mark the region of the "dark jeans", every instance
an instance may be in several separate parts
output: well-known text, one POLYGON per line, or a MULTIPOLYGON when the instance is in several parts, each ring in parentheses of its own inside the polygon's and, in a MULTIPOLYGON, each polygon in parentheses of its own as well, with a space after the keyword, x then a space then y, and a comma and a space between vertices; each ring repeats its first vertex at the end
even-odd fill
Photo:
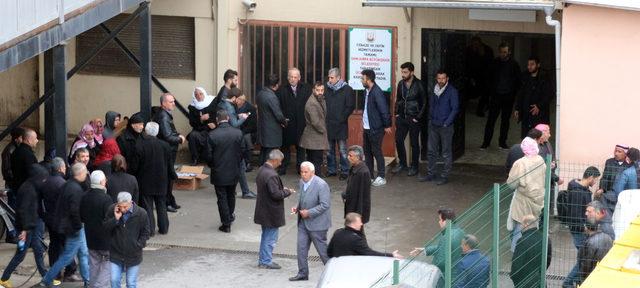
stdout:
POLYGON ((324 150, 315 150, 307 149, 306 152, 308 161, 312 163, 314 166, 316 175, 322 175, 322 167, 324 150))
POLYGON ((493 137, 494 129, 498 117, 499 115, 501 119, 499 141, 499 145, 506 145, 506 141, 508 136, 510 121, 514 103, 514 99, 512 94, 495 94, 489 106, 489 115, 485 126, 483 146, 489 146, 493 137))
POLYGON ((232 185, 221 186, 215 185, 215 191, 217 198, 217 204, 221 221, 223 225, 230 226, 234 220, 235 202, 235 194, 236 184, 232 185))
MULTIPOLYGON (((46 225, 49 232, 49 236, 50 240, 48 252, 49 266, 51 267, 57 260, 64 249, 65 235, 56 232, 52 225, 46 225)), ((77 268, 77 264, 76 264, 75 260, 65 267, 64 277, 72 275, 76 272, 77 268)))
POLYGON ((44 228, 44 224, 40 219, 34 229, 27 231, 27 234, 25 242, 25 248, 21 251, 16 247, 16 252, 6 267, 2 276, 2 280, 4 281, 8 280, 13 272, 24 259, 28 251, 28 248, 32 248, 37 268, 41 276, 44 276, 47 272, 44 262, 44 255, 45 249, 42 243, 44 228))
POLYGON ((374 169, 374 157, 377 164, 377 176, 384 178, 385 176, 385 164, 384 157, 382 153, 382 143, 384 136, 384 129, 374 133, 369 129, 365 129, 363 135, 363 142, 364 146, 363 148, 365 156, 365 162, 368 167, 371 174, 372 179, 375 178, 373 173, 374 169))
POLYGON ((140 206, 147 211, 150 225, 151 235, 155 234, 156 221, 154 215, 154 206, 155 206, 157 215, 157 219, 158 233, 163 234, 168 233, 169 223, 167 212, 166 196, 162 195, 140 195, 140 206))
MULTIPOLYGON (((166 206, 170 206, 177 207, 177 203, 172 191, 173 191, 173 184, 174 180, 170 180, 169 179, 168 184, 166 199, 166 206)), ((177 155, 177 147, 176 150, 172 150, 170 158, 169 168, 171 169, 175 169, 174 166, 177 155)))
POLYGON ((444 166, 441 172, 441 178, 447 179, 452 167, 452 142, 454 131, 454 127, 452 126, 445 127, 441 126, 437 126, 430 123, 429 129, 428 152, 428 166, 427 175, 434 175, 435 173, 436 163, 439 157, 442 157, 444 161, 444 166))
POLYGON ((347 153, 346 140, 329 140, 329 149, 327 155, 327 172, 330 174, 335 174, 338 170, 336 158, 336 145, 338 146, 339 152, 339 170, 341 174, 346 175, 349 173, 349 163, 347 159, 347 153))
MULTIPOLYGON (((579 253, 578 251, 576 259, 576 263, 572 269, 566 277, 563 283, 563 287, 567 286, 571 287, 575 283, 580 283, 579 266, 580 259, 578 257, 579 253)), ((579 251, 579 250, 583 245, 584 240, 585 242, 586 237, 585 233, 575 232, 571 232, 572 237, 575 248, 579 251)))
POLYGON ((239 182, 241 188, 242 196, 247 195, 251 192, 249 188, 246 176, 246 169, 247 167, 246 160, 242 159, 241 164, 239 182))
POLYGON ((196 162, 199 160, 207 160, 203 158, 203 153, 205 149, 207 143, 208 131, 199 131, 193 130, 188 134, 186 138, 188 142, 188 146, 191 156, 191 161, 196 162))
MULTIPOLYGON (((284 155, 284 159, 283 160, 282 165, 279 170, 282 173, 286 172, 291 160, 291 146, 285 147, 287 146, 284 146, 282 151, 284 155)), ((305 157, 305 149, 297 145, 295 145, 296 151, 296 170, 299 175, 300 168, 300 164, 306 160, 305 157)))
POLYGON ((417 169, 419 165, 419 152, 420 154, 419 141, 420 125, 417 123, 412 122, 414 121, 398 117, 396 120, 396 132, 395 136, 396 146, 397 151, 400 165, 407 167, 407 162, 406 151, 404 143, 407 134, 409 134, 411 147, 411 167, 417 169))

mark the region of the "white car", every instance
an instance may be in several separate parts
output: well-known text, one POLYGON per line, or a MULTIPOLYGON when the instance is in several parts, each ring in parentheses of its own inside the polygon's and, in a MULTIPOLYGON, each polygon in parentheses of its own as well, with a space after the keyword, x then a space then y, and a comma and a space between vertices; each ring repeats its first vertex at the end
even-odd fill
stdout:
MULTIPOLYGON (((390 257, 374 256, 341 256, 343 257, 331 258, 327 263, 318 283, 317 288, 342 288, 346 287, 353 288, 368 288, 375 284, 375 287, 388 287, 392 286, 393 275, 392 274, 394 258, 390 257)), ((423 287, 425 288, 436 287, 437 282, 441 275, 440 271, 436 266, 417 260, 408 259, 406 260, 400 260, 400 285, 396 287, 423 287)))

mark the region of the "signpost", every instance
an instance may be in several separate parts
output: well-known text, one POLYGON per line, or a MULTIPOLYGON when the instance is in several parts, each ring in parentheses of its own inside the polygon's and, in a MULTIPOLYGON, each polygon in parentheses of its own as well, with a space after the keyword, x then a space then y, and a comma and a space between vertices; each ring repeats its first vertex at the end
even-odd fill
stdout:
POLYGON ((391 92, 392 86, 392 30, 388 29, 362 28, 349 28, 349 54, 348 77, 348 84, 355 90, 364 90, 363 86, 361 82, 361 70, 370 69, 374 71, 376 75, 375 81, 383 91, 391 92))

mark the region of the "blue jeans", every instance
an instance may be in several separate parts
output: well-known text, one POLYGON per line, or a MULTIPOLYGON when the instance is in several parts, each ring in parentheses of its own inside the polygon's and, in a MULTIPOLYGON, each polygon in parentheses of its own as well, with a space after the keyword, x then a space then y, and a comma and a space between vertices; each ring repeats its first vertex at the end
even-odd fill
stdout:
MULTIPOLYGON (((578 254, 577 252, 576 263, 565 279, 563 283, 563 287, 567 286, 572 287, 574 283, 579 283, 580 278, 578 274, 579 267, 579 263, 580 259, 578 259, 578 254)), ((580 247, 581 248, 586 237, 584 233, 576 232, 571 232, 572 237, 575 248, 579 251, 580 247)))
POLYGON ((64 250, 57 260, 43 278, 42 283, 47 285, 51 285, 53 280, 60 272, 64 267, 71 263, 76 255, 79 259, 80 273, 85 283, 89 283, 90 278, 89 259, 89 255, 86 241, 84 228, 81 228, 79 231, 72 235, 67 235, 65 242, 64 250))
POLYGON ((241 161, 240 173, 239 182, 241 189, 242 195, 246 195, 250 193, 251 192, 248 185, 246 175, 246 166, 247 168, 246 161, 244 160, 241 161))
MULTIPOLYGON (((515 248, 518 240, 522 237, 522 224, 521 224, 518 222, 514 221, 514 228, 513 227, 511 238, 512 238, 511 247, 511 251, 512 253, 515 252, 515 248)), ((513 221, 514 220, 507 220, 509 221, 513 221)))
POLYGON ((276 244, 278 237, 278 228, 274 228, 262 226, 262 230, 260 246, 259 257, 259 264, 268 265, 272 263, 272 254, 276 244))
POLYGON ((327 174, 336 174, 337 170, 336 157, 336 145, 338 145, 340 157, 340 173, 347 176, 349 169, 349 164, 347 158, 347 153, 346 140, 329 140, 329 148, 327 156, 327 174))
POLYGON ((31 230, 27 231, 27 234, 25 242, 25 248, 21 251, 16 247, 16 251, 13 257, 5 269, 1 279, 4 281, 8 280, 13 272, 17 267, 24 259, 28 251, 28 248, 32 248, 33 250, 35 260, 38 271, 41 275, 45 275, 47 273, 44 262, 44 248, 42 241, 44 230, 44 224, 42 220, 38 220, 35 228, 31 230))
POLYGON ((110 262, 111 272, 111 288, 121 288, 121 277, 123 272, 127 273, 126 274, 126 288, 135 288, 137 285, 137 280, 139 269, 139 265, 127 267, 124 267, 124 265, 117 264, 113 262, 110 262))

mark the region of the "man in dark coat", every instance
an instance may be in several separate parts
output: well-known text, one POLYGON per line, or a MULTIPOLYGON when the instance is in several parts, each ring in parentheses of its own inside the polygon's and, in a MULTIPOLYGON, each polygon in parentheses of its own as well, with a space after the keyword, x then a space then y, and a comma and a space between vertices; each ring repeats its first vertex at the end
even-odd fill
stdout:
POLYGON ((286 119, 282 112, 280 103, 275 93, 279 86, 279 78, 277 74, 273 74, 268 77, 266 86, 256 95, 258 112, 258 142, 261 146, 260 165, 262 165, 267 159, 268 155, 271 150, 279 148, 282 144, 283 127, 287 125, 286 119))
POLYGON ((344 202, 344 215, 355 212, 361 215, 363 224, 365 224, 369 221, 371 205, 371 196, 370 173, 368 168, 363 160, 364 154, 362 147, 356 145, 349 147, 348 159, 351 164, 349 175, 347 179, 347 185, 345 191, 341 194, 344 202))
POLYGON ((627 151, 631 148, 627 145, 621 144, 617 144, 614 149, 614 154, 612 158, 607 159, 604 166, 605 166, 602 177, 600 181, 599 187, 600 193, 613 193, 613 185, 618 174, 619 174, 631 165, 627 160, 627 151))
POLYGON ((278 238, 278 228, 285 225, 284 206, 284 199, 290 196, 295 190, 284 187, 281 180, 276 171, 282 163, 284 156, 282 152, 277 149, 274 149, 268 152, 268 158, 262 167, 259 168, 256 178, 257 196, 254 217, 254 223, 261 225, 262 232, 260 245, 258 267, 268 269, 279 269, 282 267, 272 260, 272 253, 278 238))
POLYGON ((82 198, 89 187, 85 186, 88 172, 86 166, 81 163, 76 163, 71 166, 71 171, 72 179, 68 180, 63 187, 63 192, 58 201, 56 212, 58 219, 58 233, 66 234, 64 250, 58 259, 43 278, 41 284, 46 286, 52 284, 53 280, 60 272, 64 267, 71 263, 74 257, 78 256, 81 275, 87 286, 89 282, 88 250, 85 236, 85 232, 80 215, 80 207, 82 198))
POLYGON ((484 132, 484 138, 481 149, 485 149, 490 146, 494 131, 495 124, 499 115, 501 118, 499 142, 499 147, 506 150, 510 148, 506 143, 510 121, 515 99, 515 95, 520 87, 521 83, 521 72, 518 64, 511 56, 509 44, 502 42, 499 47, 499 56, 492 63, 490 75, 491 79, 490 84, 492 92, 489 103, 489 113, 484 132))
MULTIPOLYGON (((510 277, 513 281, 514 287, 521 288, 540 287, 540 282, 542 254, 542 243, 543 237, 542 232, 538 228, 538 218, 532 215, 525 215, 522 223, 523 227, 522 236, 517 242, 512 258, 510 277)), ((550 266, 552 255, 551 243, 549 240, 548 245, 548 252, 546 269, 550 266)))
POLYGON ((333 235, 329 243, 327 250, 328 257, 354 256, 358 255, 369 256, 379 256, 394 257, 400 259, 404 258, 399 254, 397 249, 392 253, 385 253, 372 250, 368 245, 365 237, 361 230, 363 225, 362 216, 354 212, 346 215, 345 220, 345 227, 336 230, 333 235))
MULTIPOLYGON (((179 145, 184 143, 186 139, 184 136, 178 133, 175 127, 171 113, 175 108, 175 100, 174 96, 168 93, 163 93, 160 98, 161 108, 153 117, 153 121, 159 124, 158 139, 167 142, 171 148, 171 161, 168 165, 173 169, 177 154, 179 145)), ((176 179, 172 177, 167 185, 167 210, 170 212, 176 212, 180 207, 177 203, 172 191, 173 187, 173 180, 176 179)))
POLYGON ((527 72, 523 80, 523 84, 518 93, 518 97, 514 114, 515 118, 521 123, 521 137, 524 138, 528 131, 537 125, 543 123, 549 123, 549 106, 552 96, 553 90, 550 79, 540 69, 540 60, 536 57, 529 57, 527 65, 527 72))
MULTIPOLYGON (((22 135, 22 141, 11 155, 10 160, 13 177, 14 177, 11 183, 12 187, 8 187, 13 191, 17 191, 20 186, 25 182, 28 177, 29 170, 32 164, 38 163, 37 159, 34 153, 34 149, 36 148, 38 141, 36 132, 30 129, 25 128, 22 135)), ((9 205, 15 210, 17 207, 15 203, 17 195, 12 192, 9 196, 9 205)))
POLYGON ((110 284, 110 266, 108 261, 109 255, 109 236, 103 226, 104 219, 114 201, 106 194, 107 190, 105 186, 107 182, 106 177, 102 171, 96 170, 91 173, 91 187, 82 198, 80 208, 80 216, 86 231, 86 240, 89 253, 90 278, 92 287, 108 287, 110 284))
MULTIPOLYGON (((525 156, 525 155, 521 148, 520 143, 517 143, 512 146, 509 151, 505 163, 506 174, 508 175, 515 162, 516 161, 525 156)), ((532 138, 538 142, 543 135, 542 131, 532 128, 528 133, 526 137, 532 138)))
POLYGON ((115 203, 118 193, 124 191, 132 193, 133 202, 140 203, 139 199, 140 195, 138 182, 135 176, 127 173, 127 163, 125 159, 122 155, 116 154, 110 162, 110 169, 112 172, 108 175, 107 184, 107 193, 115 203))
POLYGON ((120 149, 122 156, 124 156, 128 165, 128 173, 135 175, 138 170, 137 164, 138 164, 142 146, 142 133, 144 130, 144 120, 140 112, 132 115, 128 121, 126 129, 117 137, 116 141, 120 149))
POLYGON ((176 173, 171 165, 172 161, 171 149, 167 143, 156 138, 160 126, 154 122, 148 122, 145 128, 146 136, 142 139, 143 146, 139 164, 140 169, 136 175, 140 191, 140 205, 148 214, 148 218, 150 222, 150 236, 154 236, 156 223, 153 213, 154 205, 157 213, 157 219, 158 233, 163 234, 168 233, 169 223, 167 212, 167 190, 169 179, 176 173))
POLYGON ((406 62, 401 65, 401 72, 402 80, 398 82, 396 95, 397 97, 395 110, 396 124, 396 138, 395 140, 399 163, 392 171, 392 173, 398 173, 403 170, 409 168, 408 176, 414 176, 418 174, 419 158, 420 151, 419 140, 420 126, 426 121, 427 107, 427 95, 421 81, 414 74, 414 65, 410 62, 406 62), (407 158, 405 146, 405 137, 409 134, 411 149, 411 158, 410 167, 407 163, 407 158))
MULTIPOLYGON (((55 157, 51 162, 51 170, 50 174, 47 178, 46 183, 41 190, 42 191, 41 195, 44 206, 44 221, 49 234, 50 242, 48 252, 49 266, 53 266, 64 248, 65 239, 65 235, 57 231, 57 216, 56 212, 58 200, 63 191, 63 187, 66 182, 65 177, 67 169, 65 160, 59 157, 55 157)), ((77 267, 75 260, 65 267, 64 278, 77 277, 75 274, 77 267)))
POLYGON ((489 88, 488 90, 489 78, 488 71, 494 58, 494 54, 492 49, 482 41, 481 37, 475 36, 471 38, 470 43, 465 52, 465 61, 466 75, 469 80, 470 97, 475 98, 479 98, 478 105, 476 111, 476 115, 483 118, 489 95, 489 88))
POLYGON ((310 86, 301 81, 301 77, 299 69, 295 68, 289 68, 287 78, 288 82, 283 85, 276 91, 284 117, 289 120, 284 128, 283 135, 283 141, 282 145, 284 156, 283 165, 280 167, 279 174, 284 175, 291 159, 291 146, 295 146, 296 154, 296 168, 299 173, 299 165, 305 160, 305 149, 299 146, 300 139, 306 126, 305 117, 305 106, 312 92, 310 86))
POLYGON ((237 128, 232 127, 229 122, 229 116, 226 110, 218 110, 216 118, 218 127, 209 133, 207 148, 207 158, 209 166, 211 169, 211 184, 214 184, 221 224, 219 230, 226 233, 230 233, 230 228, 232 223, 235 219, 235 191, 240 175, 241 163, 245 147, 241 131, 237 128))
POLYGON ((245 156, 246 167, 246 171, 249 172, 253 170, 251 162, 252 153, 256 139, 257 127, 257 111, 255 107, 249 102, 247 102, 247 97, 243 94, 236 99, 238 113, 244 113, 248 115, 248 117, 244 123, 242 124, 240 128, 243 133, 245 144, 248 150, 245 156))
POLYGON ((7 283, 10 277, 13 272, 23 260, 29 248, 32 248, 37 268, 39 273, 44 276, 47 270, 44 264, 44 255, 45 249, 43 245, 44 225, 41 218, 42 207, 39 194, 42 187, 47 184, 45 182, 49 172, 39 164, 33 164, 30 168, 27 180, 23 183, 17 191, 17 200, 18 208, 16 211, 16 230, 20 233, 18 238, 24 242, 24 249, 17 249, 13 257, 10 261, 5 269, 1 279, 1 284, 11 287, 7 283))
POLYGON ((374 164, 374 158, 377 165, 377 176, 372 183, 373 186, 381 186, 386 184, 385 175, 385 161, 382 152, 382 143, 385 134, 390 134, 392 131, 391 125, 392 125, 388 102, 380 87, 375 82, 376 73, 371 69, 366 69, 361 72, 361 79, 362 83, 365 88, 365 105, 363 113, 363 126, 364 130, 363 135, 363 143, 366 163, 373 178, 374 164))
POLYGON ((342 181, 347 178, 349 167, 347 158, 348 120, 355 107, 355 96, 353 90, 345 81, 341 79, 341 73, 339 68, 331 68, 328 73, 328 80, 325 91, 325 99, 327 112, 326 119, 327 132, 329 143, 329 150, 327 156, 327 176, 335 176, 339 171, 340 175, 339 177, 342 181), (339 152, 339 167, 336 161, 336 145, 338 146, 339 152))
POLYGON ((126 283, 127 287, 136 287, 139 267, 143 259, 143 250, 149 237, 149 223, 147 211, 133 203, 131 195, 127 192, 120 192, 118 195, 117 203, 111 205, 103 223, 103 226, 109 236, 110 247, 109 252, 109 256, 111 264, 111 287, 120 287, 122 272, 126 272, 126 283))
POLYGON ((600 230, 597 223, 586 222, 584 227, 586 238, 582 246, 578 252, 578 278, 579 276, 578 284, 581 284, 595 268, 597 263, 602 260, 613 246, 613 239, 608 235, 600 230))
POLYGON ((15 186, 14 181, 13 171, 11 167, 11 156, 18 147, 22 141, 22 136, 24 132, 24 129, 20 127, 16 127, 10 132, 11 140, 5 147, 2 151, 1 157, 2 161, 2 165, 1 169, 3 178, 5 182, 5 187, 10 189, 15 186))

